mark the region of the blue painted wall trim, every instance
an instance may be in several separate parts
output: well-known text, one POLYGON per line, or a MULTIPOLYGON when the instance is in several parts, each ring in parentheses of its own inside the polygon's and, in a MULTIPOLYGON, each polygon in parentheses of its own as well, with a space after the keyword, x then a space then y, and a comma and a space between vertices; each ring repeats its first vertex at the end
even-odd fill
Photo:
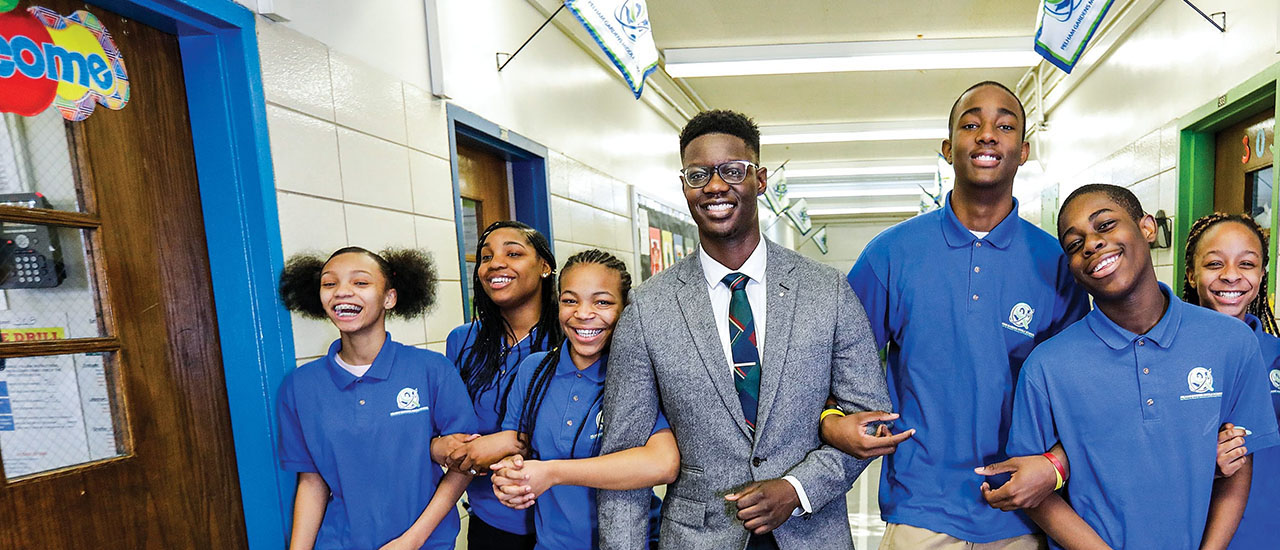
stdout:
POLYGON ((284 549, 295 478, 278 470, 275 457, 274 391, 294 361, 290 320, 276 296, 276 279, 283 263, 254 15, 231 0, 95 0, 101 7, 177 35, 182 58, 227 391, 246 527, 252 550, 284 549))
MULTIPOLYGON (((510 164, 516 219, 533 227, 545 235, 554 250, 555 243, 551 215, 551 201, 546 169, 547 147, 508 130, 450 102, 446 107, 448 126, 455 223, 459 255, 458 260, 463 278, 471 277, 465 263, 466 247, 463 237, 464 233, 457 149, 457 142, 460 136, 488 147, 506 158, 510 164)), ((470 303, 467 286, 462 284, 463 305, 470 303)), ((470 321, 472 311, 464 307, 465 318, 470 321)))

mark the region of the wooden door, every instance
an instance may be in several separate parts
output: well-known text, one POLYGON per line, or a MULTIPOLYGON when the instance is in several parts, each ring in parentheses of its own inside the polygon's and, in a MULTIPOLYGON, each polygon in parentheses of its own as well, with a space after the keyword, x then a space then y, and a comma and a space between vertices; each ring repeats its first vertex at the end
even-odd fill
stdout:
POLYGON ((1264 111, 1218 133, 1216 137, 1214 204, 1215 211, 1231 213, 1247 213, 1253 215, 1265 227, 1269 227, 1271 183, 1268 170, 1273 164, 1273 155, 1275 123, 1274 109, 1268 106, 1264 111))
MULTIPOLYGON (((54 339, 14 341, 13 333, 1 331, 0 353, 10 372, 41 362, 74 364, 81 394, 100 392, 95 405, 111 418, 103 425, 90 425, 90 405, 84 406, 83 428, 100 447, 82 461, 32 463, 18 460, 15 439, 0 439, 5 468, 0 483, 0 549, 61 549, 65 548, 144 549, 243 548, 247 546, 233 446, 179 48, 176 37, 93 6, 61 0, 42 0, 39 4, 65 15, 85 8, 98 17, 123 53, 131 86, 130 102, 117 112, 100 106, 83 122, 62 122, 70 190, 52 190, 69 201, 0 206, 0 225, 4 231, 45 227, 58 238, 66 278, 54 288, 12 288, 12 269, 0 269, 0 288, 6 288, 5 305, 36 303, 45 319, 74 316, 58 308, 78 309, 64 334, 51 333, 54 339)), ((36 134, 46 118, 15 121, 36 134)), ((40 388, 27 382, 29 407, 43 406, 31 394, 40 388)), ((30 150, 59 148, 31 141, 30 150)), ((27 424, 26 434, 39 435, 38 424, 27 424)), ((46 140, 61 143, 57 135, 44 133, 46 140)), ((4 268, 8 255, 0 252, 0 268, 4 268)), ((14 409, 19 427, 25 421, 14 409)))
MULTIPOLYGON (((494 222, 514 219, 511 207, 511 193, 506 160, 490 150, 460 140, 456 145, 459 174, 459 193, 462 199, 463 240, 466 262, 466 273, 464 277, 468 286, 468 296, 475 296, 471 275, 474 271, 476 259, 475 255, 479 233, 494 222)), ((470 303, 465 310, 470 311, 470 303)))

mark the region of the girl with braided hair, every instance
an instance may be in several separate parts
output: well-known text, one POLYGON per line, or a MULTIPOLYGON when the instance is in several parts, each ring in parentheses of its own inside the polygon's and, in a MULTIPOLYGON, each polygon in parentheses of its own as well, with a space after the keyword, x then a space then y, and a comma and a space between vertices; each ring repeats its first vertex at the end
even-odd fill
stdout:
MULTIPOLYGON (((558 319, 566 339, 551 351, 532 354, 521 363, 508 403, 503 428, 527 444, 526 451, 493 465, 494 492, 503 503, 517 510, 533 506, 538 550, 595 549, 597 532, 595 489, 620 490, 644 489, 674 481, 679 468, 679 452, 665 417, 660 413, 646 445, 598 457, 601 431, 601 404, 610 338, 629 293, 631 280, 622 261, 601 250, 588 250, 570 257, 560 273, 558 319)), ((651 542, 656 542, 656 528, 660 501, 654 496, 650 517, 651 542)))
POLYGON ((456 327, 446 339, 446 355, 456 366, 466 387, 479 423, 479 435, 438 437, 432 444, 432 457, 453 469, 482 474, 473 479, 466 494, 469 506, 468 547, 473 550, 519 550, 532 548, 534 543, 532 514, 526 510, 514 510, 502 505, 494 495, 488 474, 490 465, 510 455, 522 452, 524 444, 511 434, 502 432, 501 423, 507 412, 507 399, 519 362, 533 352, 546 351, 562 339, 556 318, 555 259, 547 238, 528 225, 515 221, 498 221, 487 227, 478 239, 473 284, 475 291, 472 322, 456 327))
MULTIPOLYGON (((1255 331, 1268 371, 1268 381, 1273 403, 1280 418, 1280 346, 1275 318, 1266 293, 1268 286, 1269 247, 1262 229, 1248 215, 1215 213, 1196 220, 1189 233, 1185 254, 1186 272, 1183 294, 1184 301, 1213 309, 1246 322, 1255 331)), ((1243 549, 1273 546, 1275 533, 1280 532, 1280 448, 1273 447, 1253 453, 1253 480, 1248 503, 1230 547, 1243 549)), ((1248 450, 1243 443, 1248 430, 1225 423, 1219 434, 1219 468, 1224 476, 1233 475, 1244 463, 1248 450)))
POLYGON ((388 314, 411 319, 424 314, 434 303, 437 274, 427 254, 412 250, 390 250, 378 254, 359 247, 346 247, 325 258, 303 254, 290 259, 280 278, 280 294, 286 307, 306 317, 330 320, 341 333, 326 355, 289 372, 279 388, 280 463, 284 470, 298 472, 290 549, 451 549, 461 524, 455 506, 471 476, 453 469, 447 473, 431 461, 429 440, 439 434, 470 434, 477 430, 476 420, 458 373, 442 354, 393 342, 385 327, 388 314))

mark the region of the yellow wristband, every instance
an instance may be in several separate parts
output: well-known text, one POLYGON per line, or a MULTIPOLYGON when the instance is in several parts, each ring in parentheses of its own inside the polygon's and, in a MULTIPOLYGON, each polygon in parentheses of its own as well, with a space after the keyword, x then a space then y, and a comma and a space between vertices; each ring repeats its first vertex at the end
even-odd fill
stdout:
POLYGON ((844 412, 838 409, 831 408, 823 411, 820 416, 820 422, 830 415, 847 416, 844 412))
POLYGON ((1064 480, 1060 471, 1055 468, 1054 469, 1056 480, 1054 491, 1057 491, 1063 488, 1064 484, 1064 480))

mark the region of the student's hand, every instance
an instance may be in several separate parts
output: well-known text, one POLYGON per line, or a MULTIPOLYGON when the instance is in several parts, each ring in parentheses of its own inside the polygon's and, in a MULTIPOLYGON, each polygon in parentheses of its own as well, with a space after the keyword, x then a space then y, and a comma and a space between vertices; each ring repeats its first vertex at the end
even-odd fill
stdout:
POLYGON ((410 540, 406 534, 396 538, 380 547, 379 550, 419 550, 426 540, 420 541, 410 540))
POLYGON ((480 476, 488 475, 491 465, 510 455, 507 439, 502 438, 501 433, 481 436, 459 446, 449 454, 448 460, 450 468, 480 476))
POLYGON ((533 505, 534 501, 551 487, 560 483, 552 463, 538 460, 525 460, 520 457, 514 457, 510 464, 506 461, 493 465, 496 470, 494 477, 496 493, 498 480, 503 478, 503 486, 499 498, 504 504, 517 509, 524 509, 533 505))
POLYGON ((883 411, 864 411, 843 416, 829 415, 821 421, 821 437, 823 441, 858 459, 866 459, 890 454, 896 451, 896 447, 915 433, 915 428, 893 435, 889 428, 882 424, 877 426, 874 434, 867 434, 867 426, 874 422, 896 420, 900 415, 883 411))
POLYGON ((436 437, 431 442, 430 448, 432 461, 437 463, 450 469, 457 469, 457 465, 449 464, 449 456, 457 449, 464 444, 480 437, 480 434, 467 434, 459 433, 436 437))
POLYGON ((1012 473, 1011 479, 999 488, 993 491, 985 480, 981 486, 981 492, 991 507, 1005 511, 1038 507, 1048 495, 1053 493, 1057 480, 1056 470, 1052 462, 1042 455, 1009 458, 1005 461, 974 469, 976 474, 987 476, 1003 473, 1012 473))
POLYGON ((738 492, 727 495, 725 499, 736 503, 738 509, 737 518, 743 521, 745 528, 757 536, 771 532, 791 517, 794 510, 800 506, 800 500, 792 484, 783 478, 751 483, 738 492))
POLYGON ((1218 436, 1217 459, 1216 464, 1218 472, 1216 477, 1231 477, 1243 466, 1248 450, 1245 445, 1245 429, 1236 427, 1230 423, 1226 423, 1221 426, 1218 436))

